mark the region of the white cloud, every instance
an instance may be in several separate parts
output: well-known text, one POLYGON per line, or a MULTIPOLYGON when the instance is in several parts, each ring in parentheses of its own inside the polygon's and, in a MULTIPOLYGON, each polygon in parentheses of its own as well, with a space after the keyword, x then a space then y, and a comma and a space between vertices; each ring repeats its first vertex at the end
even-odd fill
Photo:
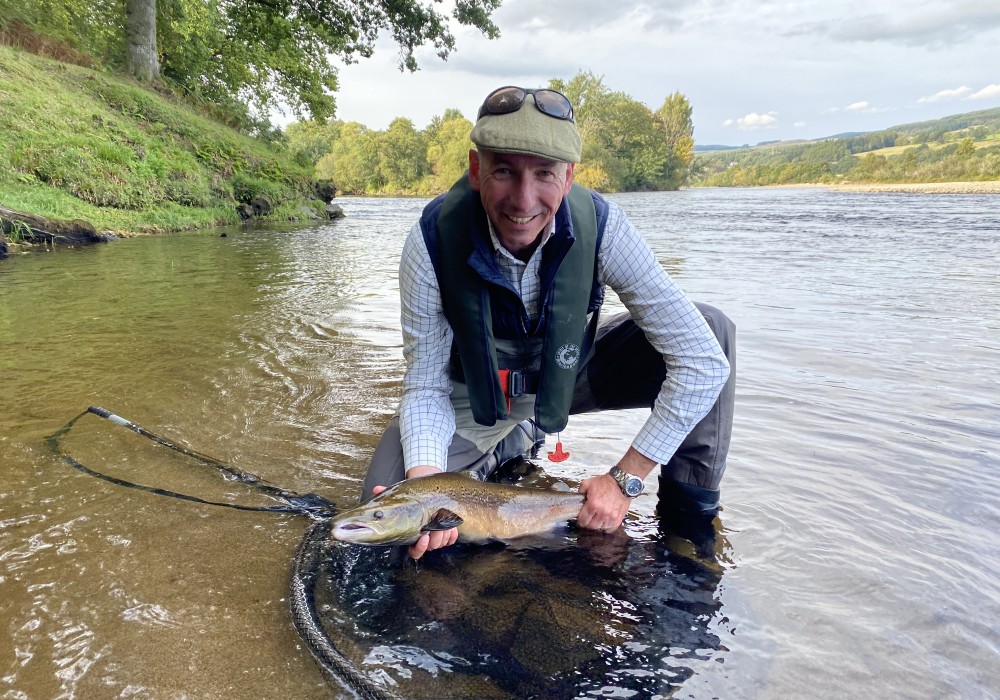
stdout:
POLYGON ((845 109, 849 111, 865 111, 871 109, 868 101, 860 101, 848 105, 845 109))
MULTIPOLYGON (((380 37, 374 57, 340 67, 337 117, 384 130, 395 116, 406 115, 420 128, 452 107, 473 118, 484 95, 502 83, 541 87, 554 78, 567 81, 584 70, 603 80, 606 88, 656 108, 670 92, 679 91, 690 100, 698 143, 725 143, 727 139, 744 141, 747 134, 779 139, 817 137, 859 129, 876 130, 1000 104, 1000 75, 995 67, 1000 35, 1000 0, 839 0, 825 3, 812 0, 701 0, 546 0, 504 0, 495 15, 502 37, 492 42, 475 29, 452 24, 458 46, 446 62, 437 59, 431 46, 418 50, 421 69, 413 74, 398 71, 398 48, 391 37, 380 37), (742 110, 768 108, 755 116, 742 110), (701 49, 699 62, 687 60, 701 49)), ((443 8, 452 8, 457 0, 442 0, 443 8)))
POLYGON ((766 114, 750 113, 735 120, 729 118, 724 122, 724 126, 732 126, 734 123, 739 131, 752 131, 772 127, 776 124, 777 120, 775 116, 776 112, 770 112, 766 114))
POLYGON ((947 89, 939 91, 933 95, 919 98, 917 103, 930 103, 949 100, 958 98, 970 92, 972 89, 964 85, 954 89, 947 89))
POLYGON ((972 40, 979 35, 989 33, 1000 27, 1000 8, 995 3, 973 0, 939 0, 929 9, 914 7, 909 3, 890 12, 866 14, 843 9, 839 3, 830 3, 837 13, 838 17, 805 21, 785 32, 788 36, 817 35, 841 42, 888 43, 911 47, 938 48, 955 45, 972 40))
POLYGON ((981 99, 1000 98, 1000 84, 992 84, 988 86, 970 95, 965 99, 981 99))
POLYGON ((793 126, 797 128, 801 128, 806 126, 806 122, 802 121, 796 121, 798 122, 794 122, 793 126))

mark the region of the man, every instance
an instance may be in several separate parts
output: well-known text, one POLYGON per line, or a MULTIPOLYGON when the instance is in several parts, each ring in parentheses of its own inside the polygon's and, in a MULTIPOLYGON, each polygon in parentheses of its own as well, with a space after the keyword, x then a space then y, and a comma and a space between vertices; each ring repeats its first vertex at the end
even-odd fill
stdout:
MULTIPOLYGON (((652 407, 652 413, 623 457, 607 473, 584 480, 580 488, 587 498, 577 522, 583 528, 606 531, 618 528, 645 478, 660 464, 660 509, 715 515, 732 425, 734 382, 730 373, 734 329, 727 316, 708 306, 695 307, 669 277, 618 206, 572 182, 583 149, 569 100, 557 91, 503 87, 486 97, 470 137, 477 148, 469 152, 469 174, 427 206, 405 242, 400 267, 400 289, 406 370, 401 404, 375 451, 363 487, 363 499, 402 479, 471 468, 484 479, 505 455, 521 451, 523 434, 554 433, 564 428, 569 414, 619 408, 652 407), (629 312, 597 322, 606 285, 616 292, 629 312)), ((425 534, 409 551, 414 558, 457 541, 455 529, 425 534)))

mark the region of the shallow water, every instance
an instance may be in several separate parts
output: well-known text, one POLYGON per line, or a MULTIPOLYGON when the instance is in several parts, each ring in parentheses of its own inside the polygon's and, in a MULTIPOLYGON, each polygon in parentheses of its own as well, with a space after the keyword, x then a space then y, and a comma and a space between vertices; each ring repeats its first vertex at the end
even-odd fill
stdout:
MULTIPOLYGON (((997 697, 1000 692, 1000 374, 1000 224, 996 197, 756 189, 616 195, 690 296, 725 309, 738 325, 737 413, 718 546, 708 561, 715 578, 694 588, 683 542, 670 541, 651 556, 662 579, 646 602, 660 626, 626 630, 618 645, 657 680, 657 694, 702 698, 997 697), (704 606, 683 616, 683 590, 693 591, 704 606), (644 639, 655 639, 661 654, 637 650, 644 639), (665 647, 672 633, 689 646, 665 647)), ((305 230, 229 230, 130 240, 79 250, 20 257, 0 263, 0 619, 0 694, 4 697, 327 697, 340 691, 326 682, 292 627, 287 607, 290 560, 309 522, 302 517, 240 512, 172 500, 107 484, 72 470, 49 452, 44 439, 92 403, 102 405, 147 427, 287 488, 352 503, 378 433, 396 405, 401 367, 395 273, 400 245, 424 200, 344 199, 348 219, 305 230)), ((130 480, 235 503, 265 503, 258 494, 106 422, 87 416, 63 442, 79 461, 130 480)), ((623 452, 644 415, 641 411, 575 417, 561 438, 572 458, 546 471, 573 480, 601 471, 623 452)), ((640 497, 623 576, 663 541, 649 530, 654 496, 640 497)), ((613 574, 597 583, 555 547, 541 554, 501 553, 511 561, 556 562, 570 593, 581 580, 607 593, 613 574)), ((372 674, 426 673, 427 657, 390 649, 366 657, 372 674)), ((474 551, 461 600, 482 595, 492 557, 474 551)), ((614 683, 580 688, 581 695, 653 695, 652 684, 614 683)), ((448 561, 401 573, 397 584, 413 597, 448 561)), ((596 604, 615 634, 624 618, 612 595, 596 604)), ((449 687, 442 671, 424 687, 449 687)))

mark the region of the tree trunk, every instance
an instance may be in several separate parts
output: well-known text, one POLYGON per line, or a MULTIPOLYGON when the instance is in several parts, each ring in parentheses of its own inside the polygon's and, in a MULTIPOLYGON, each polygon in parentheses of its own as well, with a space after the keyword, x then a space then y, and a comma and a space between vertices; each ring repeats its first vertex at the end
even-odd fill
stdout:
POLYGON ((126 64, 128 72, 139 81, 154 82, 159 80, 159 69, 156 40, 156 0, 126 0, 126 64))

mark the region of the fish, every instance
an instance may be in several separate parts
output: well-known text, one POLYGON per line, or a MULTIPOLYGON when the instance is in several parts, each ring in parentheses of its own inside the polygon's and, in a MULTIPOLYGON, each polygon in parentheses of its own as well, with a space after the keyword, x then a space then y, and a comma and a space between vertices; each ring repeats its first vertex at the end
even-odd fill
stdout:
POLYGON ((584 504, 585 495, 575 492, 514 486, 480 481, 460 473, 442 473, 401 481, 359 506, 343 512, 333 519, 330 537, 337 541, 367 545, 406 545, 415 543, 424 532, 457 528, 459 542, 482 543, 495 540, 504 541, 549 531, 561 523, 575 518, 584 504))

